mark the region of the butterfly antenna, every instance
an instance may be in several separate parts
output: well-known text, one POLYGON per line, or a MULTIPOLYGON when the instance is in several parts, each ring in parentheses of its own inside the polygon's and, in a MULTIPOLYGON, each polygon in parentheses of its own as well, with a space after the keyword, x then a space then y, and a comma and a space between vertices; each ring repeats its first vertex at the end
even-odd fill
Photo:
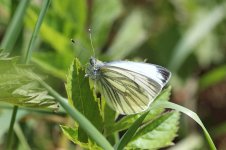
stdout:
POLYGON ((91 29, 89 27, 88 32, 89 30, 89 36, 92 49, 92 51, 95 58, 95 52, 92 39, 91 29))
POLYGON ((71 41, 74 45, 75 43, 75 42, 72 38, 71 41))
MULTIPOLYGON (((84 45, 80 43, 80 42, 73 39, 71 39, 72 44, 76 46, 78 45, 82 50, 87 51, 88 48, 84 47, 84 45)), ((79 58, 81 56, 81 52, 83 51, 79 50, 79 52, 77 56, 79 58)))
POLYGON ((73 45, 77 45, 81 47, 80 48, 84 49, 82 50, 86 50, 88 49, 83 46, 85 45, 83 45, 78 41, 73 40, 75 39, 71 39, 71 41, 73 45))

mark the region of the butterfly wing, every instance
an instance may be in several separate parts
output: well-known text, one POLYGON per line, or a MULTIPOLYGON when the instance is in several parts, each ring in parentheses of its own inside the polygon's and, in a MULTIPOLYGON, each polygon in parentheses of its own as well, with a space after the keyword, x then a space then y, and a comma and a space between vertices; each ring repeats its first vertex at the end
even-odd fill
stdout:
POLYGON ((120 68, 128 70, 135 72, 136 72, 149 78, 154 80, 159 83, 162 87, 164 87, 166 83, 167 83, 171 76, 170 70, 169 72, 166 68, 165 68, 161 66, 157 65, 140 62, 122 61, 116 61, 114 62, 106 63, 105 66, 111 66, 120 68))
MULTIPOLYGON (((129 62, 122 61, 115 63, 107 63, 102 67, 100 68, 101 76, 97 83, 98 86, 107 101, 115 110, 121 114, 135 114, 146 110, 160 92, 162 88, 168 80, 170 74, 169 72, 168 78, 164 80, 164 76, 168 73, 163 73, 164 70, 161 71, 162 68, 156 69, 155 71, 153 67, 151 71, 147 66, 142 65, 143 69, 145 66, 151 73, 155 74, 147 76, 144 72, 139 69, 140 65, 136 70, 134 63, 132 69, 129 63, 125 64, 129 62)), ((135 62, 130 62, 133 63, 135 62)), ((144 64, 146 63, 141 63, 144 64)))

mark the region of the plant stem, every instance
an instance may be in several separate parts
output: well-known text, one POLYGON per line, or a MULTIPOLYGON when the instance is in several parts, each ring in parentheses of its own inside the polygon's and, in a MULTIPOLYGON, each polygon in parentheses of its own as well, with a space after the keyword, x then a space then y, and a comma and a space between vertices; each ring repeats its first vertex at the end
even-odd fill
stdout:
POLYGON ((31 150, 31 149, 23 133, 21 128, 18 123, 15 123, 15 125, 14 129, 17 136, 20 141, 22 148, 26 150, 31 150))
POLYGON ((123 150, 126 145, 130 142, 132 138, 135 134, 137 130, 141 125, 143 121, 148 114, 149 113, 148 111, 146 112, 139 117, 126 132, 122 137, 118 143, 117 142, 115 146, 114 146, 116 150, 123 150))
POLYGON ((10 52, 15 43, 22 28, 23 22, 23 18, 25 15, 26 9, 30 1, 31 0, 21 0, 20 4, 19 4, 9 25, 7 29, 4 37, 1 43, 0 47, 3 48, 4 52, 10 52))
POLYGON ((37 37, 42 23, 45 15, 49 6, 51 2, 51 0, 44 0, 42 6, 42 8, 37 21, 35 25, 35 28, 32 34, 31 40, 30 40, 28 48, 26 52, 23 60, 25 61, 25 65, 26 63, 27 65, 30 60, 32 54, 32 50, 34 46, 35 41, 37 37))
POLYGON ((17 110, 18 110, 18 106, 14 106, 11 120, 10 125, 10 126, 7 139, 7 143, 6 148, 7 150, 11 150, 12 148, 12 144, 13 138, 12 134, 13 136, 13 129, 16 118, 17 110))
MULTIPOLYGON (((21 1, 16 10, 8 28, 7 29, 6 33, 2 41, 1 46, 4 50, 6 52, 10 52, 11 49, 15 43, 17 38, 18 38, 19 32, 21 31, 23 22, 23 18, 25 14, 25 11, 28 5, 30 0, 24 0, 22 1, 21 1)), ((19 106, 14 106, 9 128, 7 140, 6 149, 11 149, 12 145, 13 137, 12 138, 13 133, 13 129, 16 118, 18 107, 19 106)))
MULTIPOLYGON (((23 62, 26 64, 28 64, 31 56, 33 47, 34 47, 34 43, 38 34, 42 23, 45 15, 50 4, 51 0, 44 0, 41 9, 39 16, 39 17, 35 26, 34 31, 27 50, 26 53, 25 57, 23 58, 23 62)), ((7 140, 7 147, 9 150, 11 149, 12 141, 13 136, 12 138, 13 129, 15 121, 18 108, 18 106, 14 106, 13 113, 10 124, 9 132, 7 140)), ((12 37, 9 40, 5 40, 7 41, 5 45, 7 45, 8 41, 13 40, 12 39, 13 36, 9 36, 12 37)), ((10 30, 14 31, 13 28, 10 30)), ((14 28, 16 27, 14 26, 13 26, 14 28)), ((24 6, 23 8, 25 8, 24 6)), ((18 21, 17 19, 16 21, 18 21)))

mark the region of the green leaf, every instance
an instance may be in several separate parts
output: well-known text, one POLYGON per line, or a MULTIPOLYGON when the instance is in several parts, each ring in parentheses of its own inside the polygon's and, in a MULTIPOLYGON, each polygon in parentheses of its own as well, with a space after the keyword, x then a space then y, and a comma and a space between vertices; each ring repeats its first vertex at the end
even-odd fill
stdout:
POLYGON ((125 116, 117 122, 112 124, 109 124, 109 126, 107 126, 107 131, 109 131, 105 134, 110 135, 111 135, 111 134, 125 130, 129 128, 140 116, 140 113, 139 115, 135 114, 137 115, 131 115, 125 116))
MULTIPOLYGON (((70 39, 73 38, 78 38, 80 42, 81 41, 83 40, 84 30, 86 29, 87 13, 87 2, 82 0, 78 0, 74 1, 72 0, 68 0, 63 3, 59 1, 55 1, 52 4, 44 22, 42 23, 42 27, 40 31, 40 36, 42 37, 42 41, 49 44, 57 53, 59 53, 66 58, 71 57, 73 52, 72 49, 73 51, 72 45, 70 39)), ((28 14, 26 18, 25 22, 28 28, 32 28, 35 24, 38 15, 33 6, 32 8, 28 10, 28 14)), ((71 58, 70 63, 72 60, 71 58)))
POLYGON ((67 71, 68 67, 73 59, 73 55, 72 55, 68 57, 63 57, 59 54, 52 52, 40 52, 38 53, 34 53, 32 60, 32 62, 33 62, 45 71, 47 72, 45 73, 51 74, 51 75, 61 79, 65 81, 66 81, 66 77, 65 75, 67 71))
POLYGON ((219 62, 223 61, 224 57, 223 51, 221 51, 221 47, 220 49, 218 43, 218 38, 215 32, 210 32, 204 37, 201 43, 197 46, 196 51, 194 51, 194 53, 199 64, 201 68, 207 68, 212 64, 216 64, 214 63, 219 62))
POLYGON ((226 13, 225 12, 226 8, 225 10, 226 3, 224 1, 222 4, 217 6, 212 10, 207 10, 208 12, 208 14, 205 13, 202 19, 197 20, 197 22, 189 29, 188 29, 183 38, 179 41, 174 50, 169 67, 172 70, 177 71, 184 61, 190 54, 201 40, 219 24, 225 17, 226 13))
POLYGON ((179 113, 177 112, 169 112, 164 114, 152 121, 146 124, 138 130, 136 134, 133 138, 132 141, 128 144, 127 149, 133 149, 137 148, 142 149, 157 149, 162 148, 167 146, 172 145, 172 140, 176 137, 176 133, 178 130, 179 117, 179 113))
POLYGON ((32 53, 34 50, 35 42, 38 36, 39 32, 40 29, 44 19, 46 13, 50 5, 51 1, 52 0, 45 0, 47 1, 43 1, 39 15, 35 24, 33 32, 30 40, 28 45, 28 49, 24 52, 24 56, 23 61, 27 65, 30 60, 32 55, 32 53))
POLYGON ((24 18, 27 7, 30 1, 28 0, 22 0, 24 1, 20 1, 20 3, 16 10, 15 14, 12 19, 5 33, 5 35, 1 43, 0 48, 4 48, 6 52, 7 51, 10 52, 15 43, 17 39, 22 28, 23 22, 23 18, 24 18))
MULTIPOLYGON (((104 149, 111 150, 113 150, 113 148, 111 145, 106 139, 93 125, 88 119, 75 108, 72 108, 67 101, 67 100, 57 93, 56 91, 43 81, 41 80, 39 80, 40 84, 44 87, 50 92, 57 102, 61 103, 60 104, 74 120, 78 122, 79 126, 80 124, 82 129, 83 128, 86 133, 99 145, 104 149)), ((67 86, 67 89, 71 87, 69 86, 67 86)))
POLYGON ((106 1, 100 0, 95 0, 93 5, 92 18, 92 24, 91 28, 93 32, 94 42, 95 42, 94 45, 99 47, 103 47, 106 42, 108 38, 109 32, 115 20, 118 18, 122 11, 122 5, 120 0, 110 0, 106 1))
POLYGON ((48 95, 48 92, 40 87, 38 81, 36 80, 40 80, 40 77, 39 77, 31 71, 30 67, 26 65, 20 65, 16 64, 16 62, 17 58, 7 58, 5 54, 0 54, 1 58, 0 59, 0 92, 1 90, 0 101, 1 101, 9 103, 20 106, 36 108, 47 108, 56 110, 58 107, 52 96, 48 95))
POLYGON ((215 68, 207 73, 208 74, 203 75, 200 80, 200 85, 201 89, 204 89, 212 85, 216 84, 221 81, 223 81, 226 77, 226 65, 221 65, 223 66, 220 66, 216 68, 215 68))
POLYGON ((94 143, 93 143, 90 141, 87 142, 89 143, 85 143, 78 141, 78 132, 77 128, 73 128, 61 125, 62 126, 60 126, 64 134, 65 136, 66 134, 66 137, 76 144, 83 148, 88 149, 97 150, 101 150, 101 148, 94 143))
POLYGON ((75 130, 78 128, 73 128, 66 126, 60 125, 60 127, 62 130, 65 136, 66 134, 67 138, 71 139, 70 140, 76 144, 83 145, 81 144, 80 143, 77 139, 78 139, 78 130, 75 130))
POLYGON ((111 108, 109 107, 103 97, 102 97, 101 101, 104 108, 101 110, 105 110, 103 111, 104 125, 104 134, 107 136, 112 134, 112 128, 115 123, 116 116, 116 112, 111 108))
MULTIPOLYGON (((129 115, 124 117, 119 121, 114 124, 109 124, 108 129, 107 135, 112 134, 116 132, 122 131, 130 127, 140 116, 140 114, 135 114, 137 115, 129 115)), ((169 88, 164 89, 161 93, 156 99, 151 106, 155 105, 157 101, 168 101, 171 93, 171 86, 167 87, 169 88)), ((146 117, 144 121, 145 122, 149 121, 159 115, 164 111, 164 108, 158 107, 160 108, 154 107, 154 109, 150 109, 149 113, 146 117)))
POLYGON ((216 150, 216 148, 207 130, 202 122, 196 113, 184 107, 174 103, 170 102, 157 102, 159 103, 154 106, 155 107, 160 107, 173 109, 177 111, 181 112, 187 115, 199 124, 201 128, 202 128, 208 143, 211 150, 216 150))
MULTIPOLYGON (((99 109, 97 100, 94 95, 89 85, 89 79, 85 77, 85 72, 80 63, 78 59, 75 59, 73 63, 70 68, 70 71, 68 76, 66 88, 67 90, 69 101, 72 105, 80 111, 99 131, 103 131, 103 124, 99 109)), ((88 142, 88 138, 86 133, 79 126, 78 131, 78 140, 82 142, 88 142)))
MULTIPOLYGON (((47 18, 49 18, 53 21, 54 18, 54 20, 57 26, 58 27, 59 27, 63 30, 62 33, 67 36, 75 35, 76 38, 81 38, 81 34, 84 30, 86 28, 87 14, 87 2, 83 0, 75 0, 77 1, 72 0, 68 0, 63 3, 60 1, 54 1, 54 3, 52 3, 52 8, 50 8, 50 12, 52 11, 53 13, 51 14, 55 16, 54 17, 50 15, 48 16, 47 14, 47 18)), ((44 34, 43 34, 43 36, 48 36, 44 34)), ((49 22, 49 23, 53 23, 51 22, 49 22)))
MULTIPOLYGON (((46 22, 42 22, 42 26, 40 30, 40 33, 44 41, 45 41, 51 45, 54 49, 55 51, 61 54, 66 55, 66 53, 65 49, 68 48, 71 43, 69 38, 66 37, 58 31, 53 29, 53 28, 49 26, 46 22)), ((28 9, 28 16, 26 18, 25 22, 28 28, 32 28, 35 24, 38 17, 38 15, 33 11, 35 10, 28 9)))
POLYGON ((155 107, 152 106, 155 106, 160 100, 160 102, 169 101, 171 93, 171 91, 172 87, 170 86, 167 87, 167 88, 163 90, 159 96, 157 96, 157 97, 151 105, 150 107, 148 116, 146 117, 144 121, 146 122, 154 118, 159 115, 163 112, 164 112, 165 109, 160 107, 161 108, 155 107), (151 108, 153 107, 153 109, 151 108))
POLYGON ((140 126, 147 115, 148 114, 148 110, 147 112, 143 113, 132 125, 126 132, 122 137, 118 143, 116 143, 115 148, 118 150, 122 150, 130 141, 135 134, 137 130, 140 126))
POLYGON ((109 48, 107 52, 107 57, 108 55, 110 59, 120 59, 125 57, 138 48, 147 38, 147 33, 144 27, 144 21, 146 21, 148 20, 144 15, 140 9, 136 9, 138 10, 134 10, 127 18, 122 25, 122 26, 118 32, 118 33, 114 39, 114 41, 110 48, 109 48))

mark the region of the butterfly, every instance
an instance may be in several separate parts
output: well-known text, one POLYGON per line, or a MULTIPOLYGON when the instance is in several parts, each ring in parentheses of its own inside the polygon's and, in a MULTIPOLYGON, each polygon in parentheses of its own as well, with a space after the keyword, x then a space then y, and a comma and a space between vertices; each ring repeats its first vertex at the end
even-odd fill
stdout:
POLYGON ((163 67, 157 65, 140 62, 124 61, 103 62, 93 57, 91 57, 88 65, 86 69, 86 76, 94 80, 97 87, 103 95, 109 106, 121 114, 128 115, 140 113, 146 111, 154 100, 159 94, 164 86, 166 85, 170 78, 172 73, 163 67))

